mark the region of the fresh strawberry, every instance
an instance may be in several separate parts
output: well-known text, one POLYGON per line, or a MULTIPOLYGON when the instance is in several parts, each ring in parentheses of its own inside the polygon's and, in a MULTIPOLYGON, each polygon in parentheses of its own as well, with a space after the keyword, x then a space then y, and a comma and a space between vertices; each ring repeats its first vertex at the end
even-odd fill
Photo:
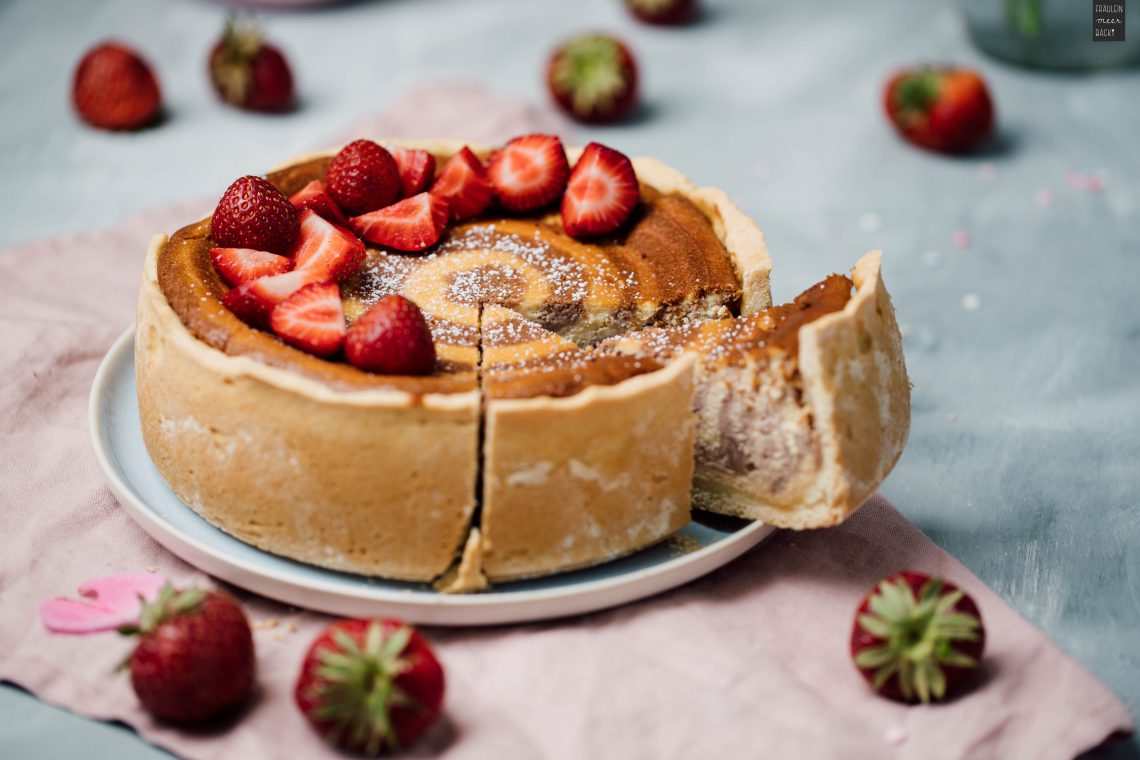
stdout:
POLYGON ((943 699, 954 692, 976 673, 984 650, 985 633, 978 608, 973 599, 948 581, 911 571, 903 571, 885 578, 867 594, 858 607, 851 637, 851 651, 855 664, 865 679, 883 696, 901 701, 926 703, 943 699))
POLYGON ((297 268, 321 273, 319 281, 343 281, 356 272, 365 261, 366 249, 362 241, 347 229, 328 221, 310 209, 303 209, 301 213, 300 232, 290 254, 297 268))
POLYGON ((317 356, 328 357, 338 352, 344 344, 347 329, 338 286, 334 283, 313 283, 302 288, 278 305, 272 312, 270 322, 272 330, 287 343, 317 356))
POLYGON ((994 107, 985 80, 976 72, 966 68, 924 66, 898 72, 886 83, 884 104, 887 115, 897 130, 906 140, 927 149, 949 153, 965 153, 974 150, 993 133, 995 121, 994 107))
POLYGON ((246 617, 239 604, 226 594, 198 589, 176 590, 168 583, 153 602, 144 602, 138 626, 120 629, 125 633, 139 636, 139 640, 129 659, 132 686, 144 708, 159 718, 178 723, 202 722, 240 705, 247 699, 254 681, 255 665, 253 637, 246 617))
POLYGON ((256 176, 244 176, 232 183, 222 196, 214 212, 211 225, 211 237, 220 247, 247 248, 281 254, 288 252, 297 236, 299 228, 299 216, 297 210, 281 192, 266 179, 256 176))
POLYGON ((547 70, 547 82, 555 102, 568 114, 576 120, 588 123, 610 123, 622 120, 632 112, 637 102, 637 68, 632 54, 626 45, 616 38, 600 34, 588 34, 568 41, 559 46, 550 58, 547 70))
POLYGON ((398 146, 387 147, 397 164, 401 183, 403 197, 407 198, 427 190, 434 180, 436 163, 434 155, 425 150, 409 149, 398 146))
POLYGON ((260 32, 249 20, 231 18, 227 21, 224 33, 211 50, 208 64, 211 80, 218 95, 224 102, 242 109, 265 112, 279 112, 291 109, 294 104, 294 87, 292 74, 286 58, 278 48, 265 42, 260 32))
POLYGON ((339 749, 371 756, 405 747, 416 741, 437 719, 441 713, 445 689, 444 672, 429 643, 418 631, 401 621, 390 619, 358 619, 333 622, 313 643, 304 659, 293 695, 299 709, 325 741, 339 749))
POLYGON ((72 88, 72 102, 79 116, 90 125, 111 130, 136 130, 154 123, 161 112, 161 95, 158 82, 150 66, 132 48, 113 42, 105 42, 89 50, 80 61, 74 73, 72 88))
POLYGON ((546 206, 560 197, 565 189, 570 171, 569 165, 561 140, 556 136, 535 134, 514 138, 491 156, 488 167, 488 176, 498 201, 507 210, 515 212, 526 212, 546 206))
POLYGON ((573 237, 582 238, 609 233, 619 228, 630 216, 639 201, 639 184, 631 162, 624 154, 597 143, 590 143, 584 150, 571 172, 561 207, 564 232, 573 237))
POLYGON ((356 140, 343 148, 333 159, 326 172, 326 183, 330 196, 343 211, 350 215, 359 215, 388 205, 399 199, 401 192, 401 184, 398 166, 390 153, 378 144, 368 140, 356 140))
POLYGON ((493 193, 485 168, 481 162, 470 149, 465 146, 447 161, 431 189, 432 193, 446 200, 453 219, 464 219, 481 213, 491 202, 493 193))
POLYGON ((303 209, 310 209, 329 221, 342 225, 347 224, 347 219, 328 193, 324 183, 319 180, 313 180, 300 190, 290 196, 289 200, 299 212, 303 209))
POLYGON ((447 224, 449 212, 447 201, 432 193, 424 192, 392 205, 351 219, 350 224, 359 235, 370 242, 397 250, 413 252, 420 251, 433 245, 439 240, 447 224))
POLYGON ((242 248, 213 248, 210 253, 212 261, 222 278, 230 285, 235 287, 244 283, 261 277, 284 273, 293 269, 293 261, 286 257, 258 250, 242 248))
POLYGON ((320 267, 298 268, 283 274, 259 278, 242 284, 226 292, 222 298, 223 304, 241 320, 254 327, 265 329, 270 326, 270 318, 275 307, 303 287, 312 283, 328 281, 327 272, 320 267))
POLYGON ((390 295, 381 299, 349 327, 345 349, 346 358, 353 365, 365 370, 383 374, 416 375, 431 374, 435 364, 435 350, 430 329, 418 306, 401 295, 390 295))
POLYGON ((697 15, 697 0, 625 0, 626 6, 634 16, 640 20, 650 24, 665 26, 675 26, 689 24, 697 15))

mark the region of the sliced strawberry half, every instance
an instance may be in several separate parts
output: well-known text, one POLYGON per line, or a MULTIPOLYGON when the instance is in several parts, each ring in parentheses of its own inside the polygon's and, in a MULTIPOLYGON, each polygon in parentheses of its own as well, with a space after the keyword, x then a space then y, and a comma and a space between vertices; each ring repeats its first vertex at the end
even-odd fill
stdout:
POLYGON ((424 250, 438 242, 447 224, 449 213, 448 203, 441 197, 431 192, 424 192, 392 205, 351 219, 352 228, 365 239, 373 243, 398 250, 412 252, 424 250))
POLYGON ((307 285, 328 280, 324 272, 318 269, 295 269, 286 273, 259 278, 242 284, 228 291, 222 298, 223 304, 241 320, 254 327, 264 329, 270 327, 270 317, 276 306, 307 285))
POLYGON ((346 224, 347 219, 328 193, 325 184, 320 180, 313 180, 289 198, 290 202, 300 211, 307 208, 313 211, 325 219, 338 224, 346 224))
POLYGON ((491 156, 488 167, 488 176, 498 202, 505 208, 514 212, 527 212, 546 206, 560 197, 565 189, 570 171, 570 167, 561 141, 557 136, 534 134, 515 138, 491 156))
POLYGON ((446 162, 440 175, 431 188, 431 193, 446 200, 453 219, 464 219, 482 212, 490 203, 493 197, 493 191, 487 176, 486 169, 477 157, 465 146, 446 162))
POLYGON ((343 281, 356 272, 365 260, 366 250, 362 241, 347 228, 331 223, 309 208, 301 212, 300 232, 291 252, 296 269, 308 269, 323 272, 318 281, 343 281))
POLYGON ((403 197, 409 198, 428 189, 431 185, 435 177, 436 162, 434 155, 425 150, 404 148, 399 146, 390 146, 388 150, 396 162, 398 168, 403 197))
POLYGON ((216 247, 211 249, 210 254, 215 267, 226 282, 235 287, 244 283, 261 277, 285 273, 293 269, 293 261, 287 257, 263 251, 244 248, 220 248, 216 247))
POLYGON ((624 154, 597 143, 589 143, 571 172, 561 208, 564 231, 572 237, 583 238, 609 233, 619 228, 631 215, 639 200, 639 184, 631 162, 624 154))
POLYGON ((317 356, 328 357, 338 352, 344 344, 347 328, 338 286, 334 282, 308 284, 282 302, 271 312, 270 327, 285 342, 317 356))

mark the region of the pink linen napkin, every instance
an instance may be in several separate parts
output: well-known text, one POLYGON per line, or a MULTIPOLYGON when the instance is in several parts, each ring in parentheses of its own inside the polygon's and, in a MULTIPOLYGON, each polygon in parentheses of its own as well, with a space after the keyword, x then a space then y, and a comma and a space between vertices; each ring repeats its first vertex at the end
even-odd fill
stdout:
MULTIPOLYGON (((878 496, 844 525, 823 532, 778 534, 723 570, 671 593, 611 611, 551 623, 469 630, 429 629, 448 674, 446 717, 407 757, 599 758, 803 757, 822 758, 1070 758, 1133 725, 1128 712, 1113 695, 878 496), (945 575, 975 596, 988 629, 985 671, 976 689, 941 706, 906 707, 873 696, 848 660, 847 643, 854 610, 862 594, 886 573, 906 567, 945 575)), ((100 358, 132 318, 136 290, 148 237, 209 212, 209 199, 138 215, 109 230, 32 242, 0 252, 0 343, 3 485, 0 489, 0 677, 25 687, 42 699, 94 718, 121 720, 145 739, 188 758, 319 757, 329 754, 292 706, 292 685, 305 649, 328 619, 235 590, 255 625, 260 689, 242 719, 216 730, 185 733, 155 721, 140 709, 124 674, 113 672, 132 644, 112 634, 78 637, 47 634, 36 609, 46 597, 70 593, 87 578, 150 567, 175 581, 208 580, 156 544, 132 522, 108 491, 89 447, 86 417, 87 393, 100 358)), ((556 123, 540 112, 483 91, 467 91, 461 108, 437 104, 455 102, 455 88, 421 89, 351 135, 413 134, 418 113, 437 113, 420 133, 457 134, 456 124, 473 125, 470 139, 491 141, 556 123)))

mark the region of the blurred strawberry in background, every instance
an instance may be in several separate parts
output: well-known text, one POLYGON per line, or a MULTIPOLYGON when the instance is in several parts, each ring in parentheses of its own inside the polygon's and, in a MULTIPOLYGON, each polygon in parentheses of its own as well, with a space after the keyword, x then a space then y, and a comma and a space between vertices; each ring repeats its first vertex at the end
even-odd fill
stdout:
POLYGON ((638 98, 638 79, 636 62, 630 50, 623 42, 612 36, 597 33, 583 35, 566 41, 556 48, 549 61, 547 71, 548 86, 555 102, 571 117, 584 123, 611 123, 623 120, 634 111, 638 98))
POLYGON ((295 105, 294 82, 288 61, 279 49, 265 41, 256 25, 249 19, 231 16, 220 39, 214 44, 209 57, 209 72, 215 91, 224 102, 242 109, 264 112, 280 112, 289 110, 295 105))
POLYGON ((160 115, 162 107, 159 84, 149 64, 133 49, 119 42, 104 42, 91 49, 82 57, 74 73, 72 91, 72 102, 79 116, 90 125, 109 130, 136 130, 155 123, 160 115))
POLYGON ((696 18, 698 9, 698 0, 624 0, 628 9, 637 19, 650 24, 668 26, 675 26, 688 24, 696 18))
POLYGON ((948 153, 968 153, 978 148, 994 132, 995 112, 992 99, 985 81, 979 73, 970 69, 951 66, 922 66, 898 71, 888 80, 884 95, 884 107, 889 118, 899 133, 911 143, 930 150, 948 153))

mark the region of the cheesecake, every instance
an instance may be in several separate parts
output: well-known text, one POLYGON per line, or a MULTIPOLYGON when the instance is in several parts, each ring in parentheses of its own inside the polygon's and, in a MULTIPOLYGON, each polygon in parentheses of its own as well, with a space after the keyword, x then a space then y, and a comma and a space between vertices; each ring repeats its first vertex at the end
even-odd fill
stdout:
MULTIPOLYGON (((425 374, 384 374, 355 366, 338 355, 318 356, 244 320, 226 306, 230 285, 214 266, 211 219, 196 221, 151 242, 141 286, 136 333, 136 368, 142 433, 153 462, 177 496, 214 526, 266 551, 325 568, 393 579, 433 583, 444 592, 478 591, 491 583, 541 576, 602 563, 661 541, 686 524, 694 507, 800 528, 833 524, 854 509, 886 476, 901 450, 909 420, 909 391, 893 314, 874 253, 861 260, 850 277, 832 277, 787 306, 771 307, 769 255, 760 230, 719 189, 698 187, 656 159, 636 158, 637 205, 617 229, 597 236, 571 235, 556 209, 508 212, 498 205, 448 224, 434 243, 415 253, 370 243, 359 267, 337 286, 348 329, 384 299, 397 296, 417 304, 430 331, 435 363, 425 374)), ((325 177, 336 151, 294 159, 265 176, 286 197, 325 177)), ((462 142, 400 142, 401 148, 429 152, 439 167, 461 152, 462 142)), ((493 149, 474 147, 472 161, 494 161, 493 149)), ((570 163, 583 151, 568 149, 570 163)))

